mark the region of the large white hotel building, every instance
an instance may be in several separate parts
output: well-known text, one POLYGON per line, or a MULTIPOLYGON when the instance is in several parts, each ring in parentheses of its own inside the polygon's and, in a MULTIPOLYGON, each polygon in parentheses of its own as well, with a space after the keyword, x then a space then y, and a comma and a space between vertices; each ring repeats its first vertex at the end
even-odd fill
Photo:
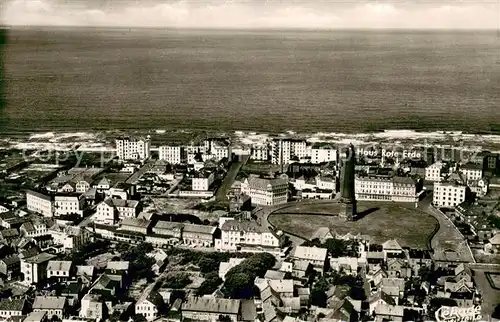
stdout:
POLYGON ((145 139, 140 139, 125 137, 123 138, 119 138, 115 141, 116 145, 116 154, 120 160, 145 160, 149 158, 151 153, 150 154, 151 147, 149 138, 145 139))
POLYGON ((355 179, 355 194, 357 200, 385 201, 406 202, 414 202, 418 201, 417 183, 410 177, 370 176, 357 176, 355 179))

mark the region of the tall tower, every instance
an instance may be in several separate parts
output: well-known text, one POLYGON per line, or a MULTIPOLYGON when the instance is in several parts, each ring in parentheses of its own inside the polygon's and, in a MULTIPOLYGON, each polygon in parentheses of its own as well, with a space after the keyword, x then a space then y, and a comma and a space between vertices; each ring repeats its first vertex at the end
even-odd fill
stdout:
POLYGON ((339 216, 340 217, 347 221, 353 221, 356 215, 355 183, 355 150, 353 145, 351 144, 346 150, 341 152, 340 159, 341 164, 340 183, 340 190, 341 196, 339 202, 341 206, 339 216))

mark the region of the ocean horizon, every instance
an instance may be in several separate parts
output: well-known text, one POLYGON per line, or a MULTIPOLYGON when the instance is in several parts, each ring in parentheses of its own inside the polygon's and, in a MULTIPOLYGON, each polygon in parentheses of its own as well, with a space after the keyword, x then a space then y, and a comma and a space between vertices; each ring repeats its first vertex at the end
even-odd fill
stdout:
POLYGON ((0 135, 5 136, 27 133, 164 129, 218 132, 245 131, 276 133, 291 131, 304 133, 327 132, 363 133, 397 129, 412 129, 418 131, 459 131, 484 134, 500 133, 500 42, 495 30, 405 30, 399 29, 361 30, 181 29, 163 28, 13 27, 5 29, 2 55, 3 69, 1 80, 3 99, 0 105, 0 135))

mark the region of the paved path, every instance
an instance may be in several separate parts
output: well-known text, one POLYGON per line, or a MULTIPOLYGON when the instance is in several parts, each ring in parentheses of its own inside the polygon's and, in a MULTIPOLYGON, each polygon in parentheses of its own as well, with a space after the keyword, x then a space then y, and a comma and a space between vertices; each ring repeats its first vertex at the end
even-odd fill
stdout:
POLYGON ((432 193, 429 193, 419 204, 418 208, 433 216, 438 221, 440 226, 439 229, 433 237, 431 241, 431 247, 434 251, 435 260, 443 260, 445 259, 440 257, 440 250, 443 251, 447 249, 454 250, 459 254, 462 260, 472 263, 476 263, 472 253, 472 252, 465 238, 447 216, 431 205, 432 199, 432 193))
POLYGON ((141 176, 152 168, 156 162, 156 160, 151 160, 146 161, 146 163, 136 172, 129 177, 126 181, 127 184, 132 184, 136 183, 141 176))
POLYGON ((227 201, 227 192, 231 187, 237 176, 242 166, 247 163, 248 159, 249 159, 250 155, 244 155, 242 161, 237 162, 233 162, 227 172, 216 194, 216 201, 227 201))

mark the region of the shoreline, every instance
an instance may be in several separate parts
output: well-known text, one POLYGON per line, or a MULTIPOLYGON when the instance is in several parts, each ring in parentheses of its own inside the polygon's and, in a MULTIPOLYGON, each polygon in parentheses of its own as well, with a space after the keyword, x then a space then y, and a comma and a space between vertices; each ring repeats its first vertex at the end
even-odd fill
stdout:
POLYGON ((98 152, 114 150, 114 139, 120 136, 142 137, 151 136, 152 148, 175 143, 188 144, 193 141, 208 136, 226 136, 231 138, 235 148, 242 148, 265 144, 271 137, 289 137, 303 139, 312 144, 322 142, 340 145, 346 145, 351 143, 355 145, 375 145, 394 144, 419 147, 430 146, 441 147, 458 146, 466 150, 475 149, 484 149, 500 153, 500 134, 477 134, 460 131, 445 131, 441 130, 429 131, 423 131, 407 129, 392 130, 382 130, 375 132, 349 133, 337 132, 328 132, 302 133, 293 131, 279 132, 236 131, 229 132, 219 131, 206 131, 167 129, 151 129, 130 131, 121 130, 101 131, 52 131, 48 132, 40 131, 34 131, 13 137, 9 137, 4 134, 0 135, 0 150, 10 149, 27 150, 55 150, 66 151, 73 150, 91 152, 98 152))

